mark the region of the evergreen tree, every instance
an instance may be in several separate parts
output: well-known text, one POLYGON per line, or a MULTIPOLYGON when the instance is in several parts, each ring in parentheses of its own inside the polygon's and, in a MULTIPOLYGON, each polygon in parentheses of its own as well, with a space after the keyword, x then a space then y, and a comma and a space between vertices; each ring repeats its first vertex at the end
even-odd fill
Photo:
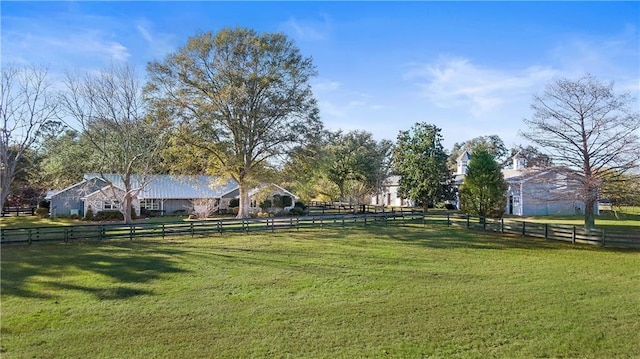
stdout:
POLYGON ((506 198, 505 193, 508 187, 498 163, 485 147, 480 147, 475 150, 469 162, 467 173, 461 186, 459 192, 461 208, 466 213, 483 217, 501 217, 505 211, 506 203, 506 198))

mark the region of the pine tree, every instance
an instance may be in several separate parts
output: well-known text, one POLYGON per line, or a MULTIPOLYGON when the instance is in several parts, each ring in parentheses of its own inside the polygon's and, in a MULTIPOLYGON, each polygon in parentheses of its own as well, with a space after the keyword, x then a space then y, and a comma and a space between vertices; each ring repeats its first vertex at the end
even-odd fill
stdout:
POLYGON ((459 192, 461 208, 466 213, 483 217, 501 217, 505 211, 506 203, 506 198, 505 194, 508 186, 504 179, 500 166, 486 148, 478 148, 473 153, 468 166, 467 173, 461 186, 459 192))

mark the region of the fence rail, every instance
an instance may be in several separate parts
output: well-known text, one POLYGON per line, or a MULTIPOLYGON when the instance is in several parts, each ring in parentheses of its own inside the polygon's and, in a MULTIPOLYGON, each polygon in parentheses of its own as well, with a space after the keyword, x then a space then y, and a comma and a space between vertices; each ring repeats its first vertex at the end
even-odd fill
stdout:
POLYGON ((364 225, 419 222, 423 219, 422 213, 383 213, 378 214, 368 214, 321 216, 259 218, 238 220, 234 219, 169 222, 165 223, 101 224, 93 224, 70 226, 5 229, 0 230, 0 243, 5 244, 56 241, 68 241, 84 239, 129 239, 149 237, 164 237, 188 235, 192 236, 231 233, 243 233, 262 231, 290 230, 295 229, 332 227, 352 225, 364 225))
POLYGON ((1 229, 0 234, 0 243, 4 244, 61 241, 67 242, 75 240, 92 239, 100 240, 113 239, 129 239, 149 237, 200 236, 228 233, 246 233, 260 231, 295 230, 314 228, 381 225, 396 224, 402 225, 411 223, 426 225, 455 226, 469 229, 541 238, 574 243, 584 243, 612 247, 627 247, 640 248, 640 233, 628 233, 599 229, 588 231, 578 226, 537 223, 522 221, 515 219, 490 219, 440 212, 430 213, 408 212, 395 212, 307 216, 299 217, 281 217, 246 219, 241 220, 233 219, 156 223, 110 224, 92 224, 72 226, 25 228, 13 229, 1 229))
POLYGON ((35 215, 36 206, 31 206, 33 207, 6 207, 2 208, 1 212, 1 216, 3 217, 8 216, 20 216, 22 215, 27 216, 31 216, 35 215))

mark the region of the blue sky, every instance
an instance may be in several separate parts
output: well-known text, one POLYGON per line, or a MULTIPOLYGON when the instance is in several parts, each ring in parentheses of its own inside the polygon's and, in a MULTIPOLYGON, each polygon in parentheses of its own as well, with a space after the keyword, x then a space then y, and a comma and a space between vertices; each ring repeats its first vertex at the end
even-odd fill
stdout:
POLYGON ((13 2, 1 1, 1 28, 2 62, 31 63, 48 66, 54 79, 67 70, 93 71, 113 61, 128 62, 136 67, 142 77, 147 62, 160 59, 185 44, 187 38, 201 31, 216 31, 225 27, 249 27, 261 32, 284 32, 293 39, 305 55, 313 57, 319 74, 312 82, 324 123, 327 128, 349 130, 360 129, 372 132, 377 139, 395 139, 399 131, 408 129, 416 122, 428 122, 442 128, 446 147, 482 135, 498 134, 508 146, 526 142, 516 134, 525 127, 521 120, 531 115, 530 106, 532 95, 543 90, 546 83, 558 77, 576 78, 587 72, 606 82, 614 81, 616 89, 640 97, 640 2, 261 2, 13 2))

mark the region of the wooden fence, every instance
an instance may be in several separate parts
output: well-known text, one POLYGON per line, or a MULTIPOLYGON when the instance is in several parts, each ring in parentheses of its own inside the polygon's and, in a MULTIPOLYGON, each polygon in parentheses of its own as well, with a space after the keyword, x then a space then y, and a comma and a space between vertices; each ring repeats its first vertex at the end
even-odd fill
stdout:
POLYGON ((423 217, 422 213, 383 213, 373 214, 322 216, 282 217, 247 219, 242 220, 232 219, 170 222, 166 223, 98 224, 51 227, 42 227, 11 229, 1 229, 0 234, 0 243, 4 244, 55 241, 70 241, 84 239, 129 239, 149 237, 168 237, 189 235, 193 236, 229 233, 244 233, 260 231, 297 230, 308 228, 341 227, 356 225, 367 226, 377 224, 404 224, 412 222, 420 222, 423 217))
POLYGON ((468 229, 541 238, 576 243, 596 244, 602 246, 640 248, 640 233, 609 231, 602 229, 587 231, 580 226, 548 224, 522 221, 515 219, 486 219, 464 215, 439 212, 427 213, 407 212, 396 212, 351 214, 316 216, 262 218, 238 220, 234 219, 172 222, 164 223, 104 224, 92 224, 72 226, 44 227, 13 229, 1 229, 0 234, 0 243, 4 244, 55 241, 68 241, 88 239, 102 240, 123 238, 130 239, 147 237, 200 236, 228 233, 246 233, 260 231, 295 230, 314 228, 383 225, 394 224, 399 225, 414 224, 442 226, 455 226, 468 229))
POLYGON ((367 213, 371 214, 384 213, 413 213, 417 211, 413 208, 408 207, 392 206, 372 205, 366 204, 358 205, 340 202, 325 202, 311 201, 306 212, 310 215, 323 215, 346 214, 359 214, 367 213))
POLYGON ((1 212, 1 216, 3 217, 8 216, 20 216, 22 215, 27 216, 31 216, 35 215, 35 213, 36 207, 4 207, 1 212))

